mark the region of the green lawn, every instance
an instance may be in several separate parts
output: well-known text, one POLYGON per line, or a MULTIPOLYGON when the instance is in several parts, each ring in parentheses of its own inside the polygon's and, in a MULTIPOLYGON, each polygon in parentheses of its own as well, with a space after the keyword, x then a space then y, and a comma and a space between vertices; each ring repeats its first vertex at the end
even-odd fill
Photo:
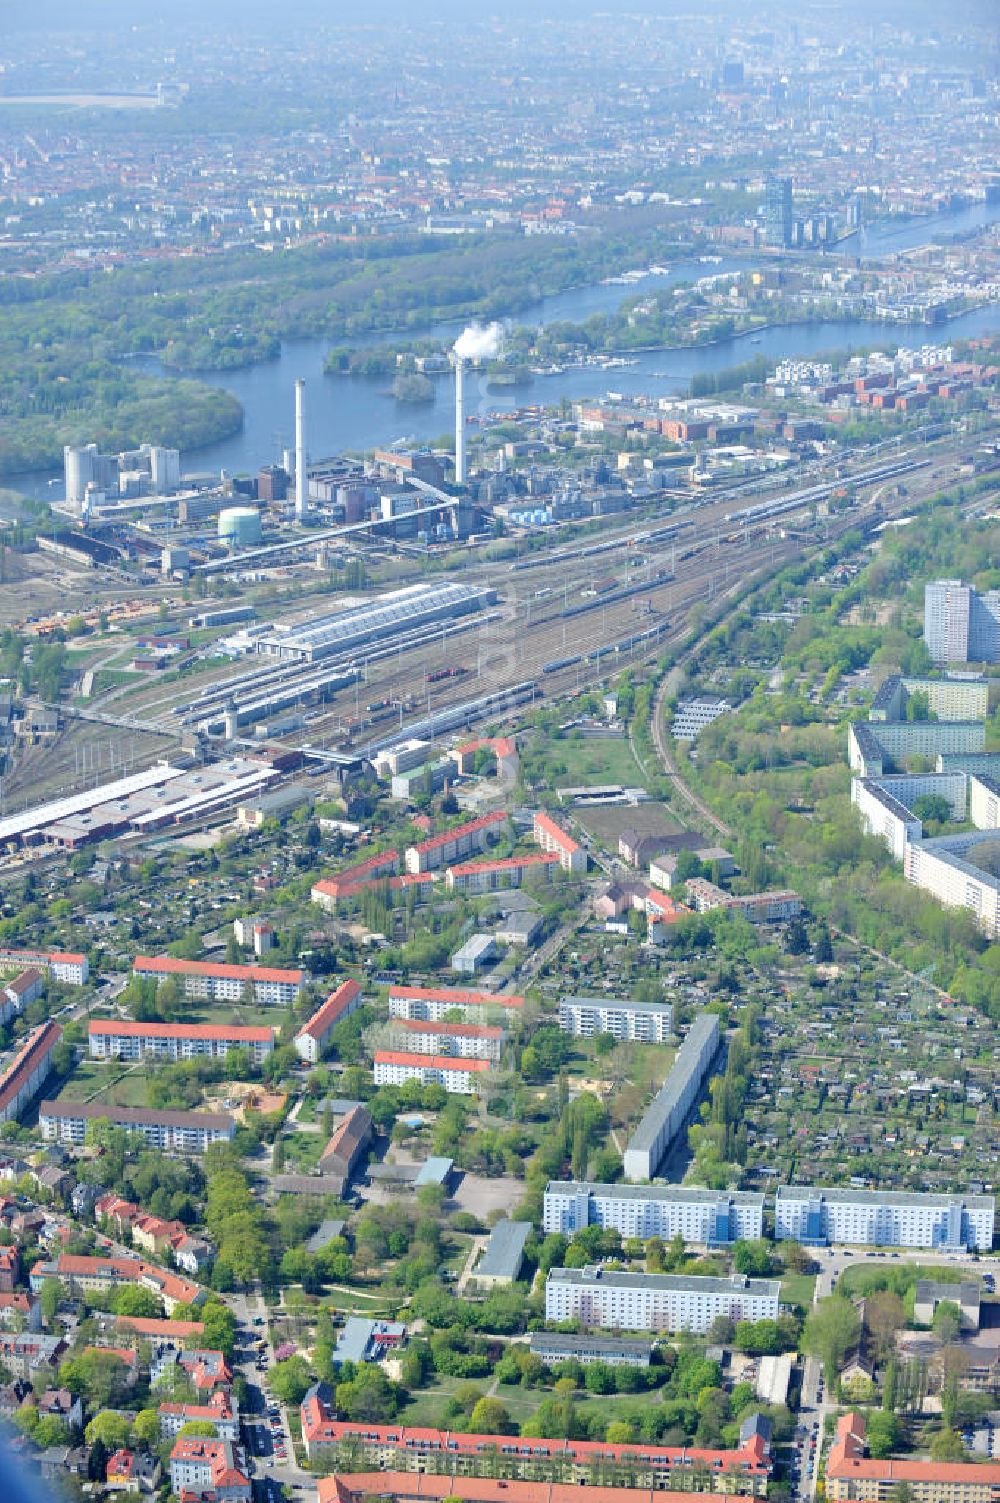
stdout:
POLYGON ((181 1021, 191 1024, 209 1024, 214 1025, 237 1024, 243 1026, 269 1026, 280 1029, 285 1020, 285 1009, 281 1007, 250 1006, 234 1003, 214 1004, 194 1003, 185 1005, 181 1021))
POLYGON ((781 1280, 780 1293, 781 1301, 789 1304, 798 1305, 808 1310, 812 1303, 816 1279, 816 1275, 800 1274, 789 1274, 781 1280))
POLYGON ((60 1092, 60 1098, 80 1102, 98 1101, 117 1106, 142 1107, 147 1106, 146 1087, 146 1073, 142 1068, 118 1063, 85 1059, 78 1064, 60 1092))
POLYGON ((552 755, 566 766, 566 773, 559 778, 560 786, 575 786, 589 784, 623 784, 627 786, 637 786, 643 782, 643 775, 633 756, 627 739, 623 737, 582 738, 577 740, 570 736, 551 745, 552 755))

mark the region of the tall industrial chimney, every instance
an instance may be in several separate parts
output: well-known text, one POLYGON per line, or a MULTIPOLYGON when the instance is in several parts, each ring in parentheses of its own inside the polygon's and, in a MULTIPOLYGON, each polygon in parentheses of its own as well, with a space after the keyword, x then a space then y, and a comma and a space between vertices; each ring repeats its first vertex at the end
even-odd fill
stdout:
POLYGON ((307 492, 308 488, 306 458, 304 395, 305 383, 300 377, 295 383, 295 514, 298 521, 304 521, 307 514, 307 492))
POLYGON ((466 477, 465 441, 464 388, 464 360, 456 356, 455 363, 455 485, 464 485, 466 477))

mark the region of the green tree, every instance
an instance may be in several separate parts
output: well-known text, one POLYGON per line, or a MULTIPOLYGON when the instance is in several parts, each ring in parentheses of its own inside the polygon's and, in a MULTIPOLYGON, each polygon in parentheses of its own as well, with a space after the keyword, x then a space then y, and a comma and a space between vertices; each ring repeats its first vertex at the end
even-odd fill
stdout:
POLYGON ((856 1310, 849 1300, 839 1295, 833 1295, 818 1302, 808 1313, 802 1335, 803 1349, 823 1364, 828 1384, 832 1386, 846 1354, 857 1342, 860 1332, 860 1320, 856 1310))
POLYGON ((477 1401, 471 1413, 469 1423, 471 1432, 479 1434, 516 1434, 516 1428, 505 1405, 498 1399, 484 1396, 477 1401))
POLYGON ((932 1460, 940 1462, 962 1462, 965 1458, 965 1452, 960 1435, 953 1428, 943 1426, 931 1435, 929 1449, 932 1460))
POLYGON ((102 1442, 110 1453, 127 1445, 129 1436, 129 1423, 124 1415, 110 1410, 104 1410, 97 1413, 86 1426, 85 1437, 89 1446, 98 1441, 102 1442))

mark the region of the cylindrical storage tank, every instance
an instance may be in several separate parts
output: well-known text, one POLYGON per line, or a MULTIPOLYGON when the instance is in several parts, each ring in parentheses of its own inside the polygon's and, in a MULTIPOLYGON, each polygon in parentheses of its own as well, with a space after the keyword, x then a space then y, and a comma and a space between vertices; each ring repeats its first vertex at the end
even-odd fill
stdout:
POLYGON ((248 507, 232 507, 221 510, 218 519, 218 539, 230 546, 250 546, 260 542, 262 535, 260 512, 256 509, 248 507))

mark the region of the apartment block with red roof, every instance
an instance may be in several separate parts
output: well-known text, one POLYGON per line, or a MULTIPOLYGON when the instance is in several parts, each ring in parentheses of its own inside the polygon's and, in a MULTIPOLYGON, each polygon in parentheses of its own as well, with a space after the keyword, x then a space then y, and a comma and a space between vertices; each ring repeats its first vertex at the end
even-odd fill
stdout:
POLYGON ((533 821, 533 837, 543 851, 557 855, 564 871, 575 874, 583 874, 587 872, 588 860, 586 852, 575 839, 544 811, 537 811, 533 821))
POLYGON ((161 1403, 158 1410, 161 1435, 165 1437, 176 1437, 185 1425, 192 1423, 207 1423, 213 1426, 217 1439, 238 1441, 240 1427, 239 1406, 235 1398, 223 1389, 218 1389, 205 1403, 161 1403))
POLYGON ((0 1123, 15 1119, 34 1097, 51 1072, 52 1066, 51 1053, 62 1038, 62 1028, 54 1022, 48 1021, 32 1032, 0 1077, 0 1123))
MULTIPOLYGON (((459 1495, 463 1503, 690 1503, 692 1493, 640 1487, 529 1481, 462 1476, 460 1495, 455 1493, 455 1483, 449 1475, 432 1475, 393 1470, 366 1472, 342 1472, 319 1480, 317 1484, 317 1503, 439 1503, 459 1495)), ((717 1503, 737 1503, 737 1495, 717 1492, 713 1495, 717 1503)))
POLYGON ((408 1019, 396 1019, 392 1026, 401 1051, 430 1055, 444 1054, 461 1058, 476 1058, 498 1063, 506 1035, 500 1026, 408 1019))
POLYGON ((14 1015, 20 1015, 28 1004, 41 996, 44 983, 44 974, 38 967, 27 967, 5 983, 0 984, 0 1025, 5 1025, 14 1015))
POLYGON ((772 1467, 765 1442, 758 1435, 735 1449, 654 1446, 638 1442, 619 1444, 605 1442, 459 1433, 430 1428, 337 1421, 320 1385, 315 1385, 304 1398, 300 1411, 303 1444, 310 1463, 335 1466, 342 1458, 386 1471, 462 1477, 461 1490, 452 1485, 450 1492, 464 1498, 467 1481, 481 1472, 495 1471, 498 1460, 510 1480, 523 1480, 537 1490, 531 1499, 547 1497, 545 1489, 554 1479, 579 1485, 588 1482, 597 1470, 610 1481, 620 1468, 622 1481, 657 1489, 679 1488, 689 1497, 694 1492, 764 1496, 772 1467))
POLYGON ((89 964, 85 954, 73 952, 51 952, 11 949, 4 947, 0 949, 0 966, 9 964, 36 967, 47 973, 55 980, 65 984, 84 985, 89 977, 89 964))
POLYGON ((559 856, 552 851, 516 856, 504 859, 462 863, 448 867, 445 877, 445 885, 450 890, 472 893, 488 892, 521 886, 526 877, 532 875, 546 881, 550 881, 554 871, 564 868, 559 856))
POLYGON ((378 1050, 374 1057, 374 1078, 377 1085, 389 1084, 400 1085, 409 1080, 416 1080, 425 1085, 433 1083, 441 1084, 449 1094, 473 1095, 477 1092, 477 1078, 489 1070, 489 1061, 481 1059, 460 1059, 443 1055, 424 1055, 419 1053, 378 1050))
POLYGON ((133 1061, 148 1057, 176 1060, 200 1057, 224 1057, 232 1050, 245 1050, 257 1066, 274 1050, 274 1030, 269 1027, 226 1025, 173 1024, 150 1022, 125 1022, 118 1019, 91 1019, 88 1029, 90 1058, 114 1058, 133 1061))
POLYGON ((826 1465, 826 1494, 834 1503, 888 1503, 904 1494, 918 1503, 994 1503, 1000 1495, 1000 1462, 949 1463, 926 1460, 894 1459, 874 1460, 866 1455, 866 1423, 863 1413, 851 1411, 840 1418, 826 1465))
POLYGON ((183 984, 186 997, 239 1002, 249 993, 257 1004, 285 1006, 296 1001, 307 978, 301 969, 280 969, 260 966, 184 960, 166 956, 137 956, 133 963, 133 976, 158 981, 172 977, 183 984))
POLYGON ((463 776, 473 772, 477 754, 484 751, 492 754, 498 775, 516 777, 519 764, 516 742, 510 737, 476 739, 463 744, 449 753, 451 759, 455 762, 457 770, 463 776))
POLYGON ((489 1015, 502 1015, 504 1009, 509 1010, 507 1015, 513 1016, 515 1011, 523 1007, 525 998, 520 995, 491 993, 451 987, 428 987, 412 985, 391 985, 389 991, 389 1017, 416 1019, 438 1022, 448 1020, 455 1011, 470 1021, 482 1022, 489 1015))
POLYGON ((20 1272, 20 1252, 16 1246, 0 1246, 0 1292, 12 1292, 16 1287, 20 1272))
POLYGON ((189 1436, 177 1438, 170 1453, 169 1464, 172 1491, 185 1503, 244 1503, 251 1503, 252 1488, 238 1447, 230 1441, 189 1436))
POLYGON ((30 1270, 29 1281, 32 1292, 39 1293, 46 1278, 58 1278, 73 1290, 107 1290, 133 1284, 148 1288, 162 1299, 169 1315, 179 1307, 202 1303, 206 1293, 200 1286, 183 1277, 138 1258, 91 1256, 61 1253, 56 1259, 39 1261, 30 1270))
POLYGON ((499 838, 509 818, 504 811, 493 811, 407 848, 404 854, 406 872, 413 874, 420 874, 446 867, 484 849, 491 841, 499 838))
POLYGON ((368 1108, 359 1103, 348 1111, 336 1128, 320 1156, 319 1169, 322 1175, 338 1175, 345 1180, 349 1179, 363 1153, 368 1147, 374 1136, 372 1118, 368 1108))
POLYGON ((320 1007, 298 1031, 294 1041, 295 1048, 300 1057, 310 1063, 318 1062, 326 1048, 332 1029, 358 1009, 363 1003, 362 988, 356 980, 346 979, 326 999, 320 1007))
POLYGON ((400 858, 396 851, 386 851, 343 869, 332 877, 320 880, 311 888, 311 899, 320 906, 330 910, 335 909, 338 901, 345 896, 383 878, 394 875, 399 872, 400 858))

